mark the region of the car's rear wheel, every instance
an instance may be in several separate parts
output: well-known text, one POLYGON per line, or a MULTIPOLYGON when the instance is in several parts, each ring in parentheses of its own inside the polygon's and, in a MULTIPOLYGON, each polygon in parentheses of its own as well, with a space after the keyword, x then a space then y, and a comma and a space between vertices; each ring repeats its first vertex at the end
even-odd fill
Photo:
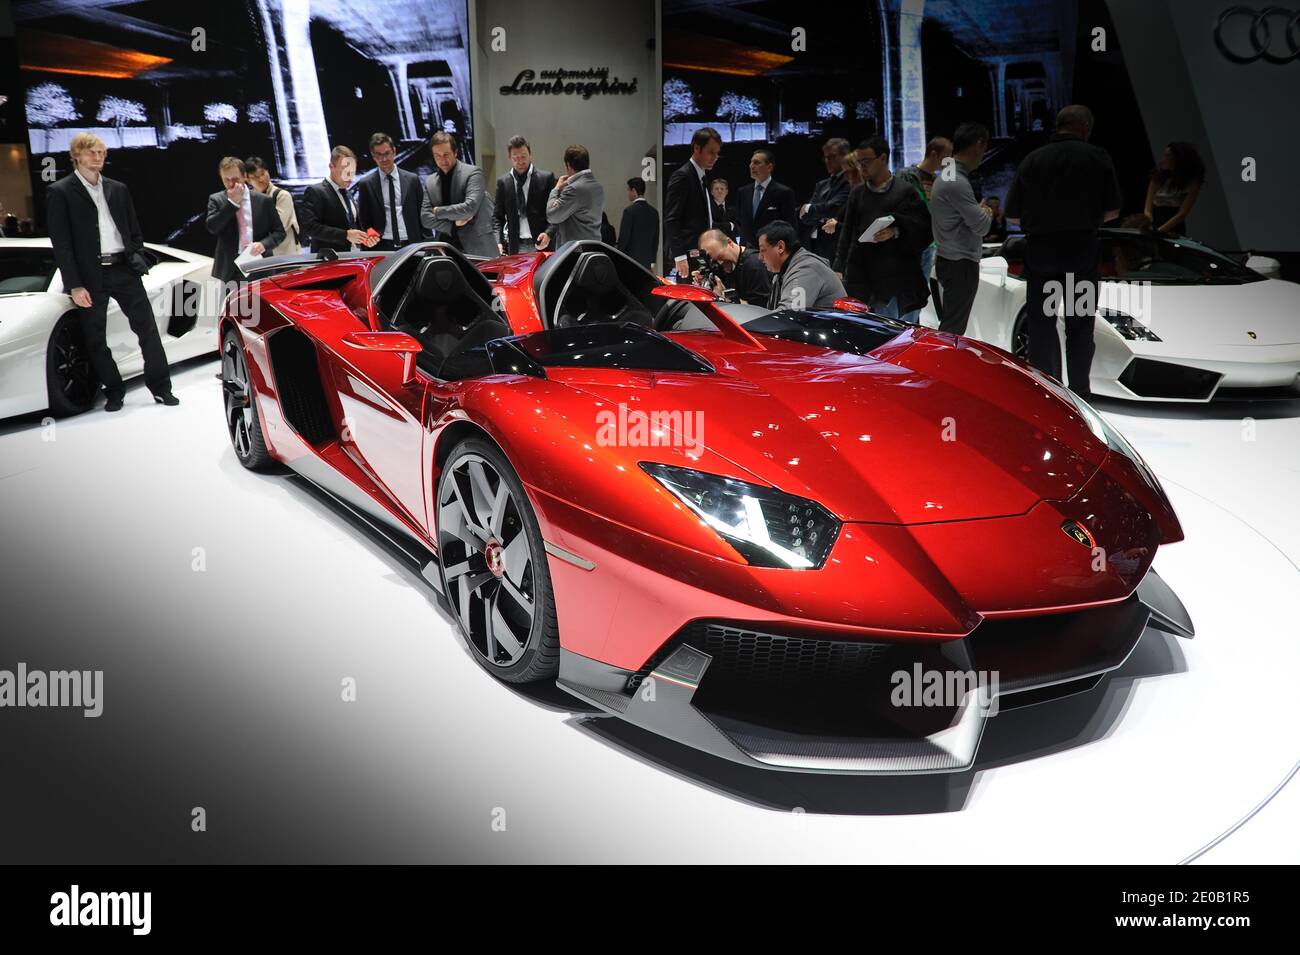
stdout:
POLYGON ((82 413, 92 406, 100 385, 90 360, 82 329, 74 314, 68 314, 60 318, 53 329, 47 349, 46 364, 49 407, 53 415, 60 417, 82 413))
POLYGON ((473 655, 490 673, 507 682, 522 683, 555 678, 559 663, 559 637, 548 565, 540 528, 520 480, 502 452, 488 441, 469 437, 453 448, 439 477, 437 497, 438 554, 444 591, 473 655))
POLYGON ((255 406, 246 357, 237 333, 229 329, 223 337, 221 356, 225 418, 232 445, 241 464, 252 470, 268 470, 275 464, 266 447, 255 406))

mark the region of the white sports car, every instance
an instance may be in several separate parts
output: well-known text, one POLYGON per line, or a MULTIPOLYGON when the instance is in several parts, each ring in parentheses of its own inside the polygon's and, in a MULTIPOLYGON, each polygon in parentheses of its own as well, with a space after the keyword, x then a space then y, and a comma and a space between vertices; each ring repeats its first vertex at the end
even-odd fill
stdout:
MULTIPOLYGON (((90 365, 75 306, 64 290, 48 238, 0 239, 0 418, 47 409, 56 416, 80 413, 92 405, 100 386, 90 365)), ((215 316, 221 303, 212 299, 210 258, 163 246, 145 244, 160 259, 143 280, 151 300, 166 354, 171 363, 217 351, 215 316)), ((143 361, 137 340, 117 303, 110 303, 107 319, 107 339, 124 380, 142 373, 143 361)))
MULTIPOLYGON (((1103 229, 1091 390, 1095 395, 1130 400, 1173 402, 1207 402, 1213 399, 1256 399, 1300 397, 1300 284, 1267 278, 1222 253, 1190 240, 1121 229, 1103 229)), ((1023 358, 1027 357, 1026 282, 1023 278, 1023 237, 1013 237, 982 260, 979 286, 966 335, 994 344, 1023 358)), ((938 327, 933 299, 922 314, 921 324, 938 327)))

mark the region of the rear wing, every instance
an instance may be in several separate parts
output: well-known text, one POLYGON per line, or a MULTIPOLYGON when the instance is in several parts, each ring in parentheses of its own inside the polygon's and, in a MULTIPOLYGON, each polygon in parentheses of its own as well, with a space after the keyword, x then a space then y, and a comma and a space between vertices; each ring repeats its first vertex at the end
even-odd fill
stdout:
POLYGON ((389 256, 391 252, 358 252, 339 253, 332 249, 326 248, 315 252, 295 255, 258 258, 242 264, 237 264, 237 268, 245 280, 252 281, 271 277, 326 262, 357 260, 389 256))

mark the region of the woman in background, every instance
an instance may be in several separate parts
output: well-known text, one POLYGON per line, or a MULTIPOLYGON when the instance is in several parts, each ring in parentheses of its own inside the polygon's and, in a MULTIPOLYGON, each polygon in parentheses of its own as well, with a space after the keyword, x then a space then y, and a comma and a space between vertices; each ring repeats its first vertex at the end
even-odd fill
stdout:
POLYGON ((1165 149, 1156 168, 1152 172, 1146 196, 1144 212, 1158 233, 1182 236, 1186 234, 1186 220, 1196 203, 1205 178, 1205 166, 1194 145, 1186 142, 1171 142, 1165 149))

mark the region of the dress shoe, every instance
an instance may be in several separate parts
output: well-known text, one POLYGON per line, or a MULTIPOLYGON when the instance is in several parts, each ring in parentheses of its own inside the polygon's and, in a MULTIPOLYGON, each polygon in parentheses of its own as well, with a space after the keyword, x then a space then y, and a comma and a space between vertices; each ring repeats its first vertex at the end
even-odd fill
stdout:
POLYGON ((168 406, 174 406, 179 405, 179 400, 170 391, 163 393, 153 395, 155 402, 168 406))
POLYGON ((123 406, 123 400, 121 397, 109 396, 104 409, 107 412, 116 412, 122 410, 123 406))

